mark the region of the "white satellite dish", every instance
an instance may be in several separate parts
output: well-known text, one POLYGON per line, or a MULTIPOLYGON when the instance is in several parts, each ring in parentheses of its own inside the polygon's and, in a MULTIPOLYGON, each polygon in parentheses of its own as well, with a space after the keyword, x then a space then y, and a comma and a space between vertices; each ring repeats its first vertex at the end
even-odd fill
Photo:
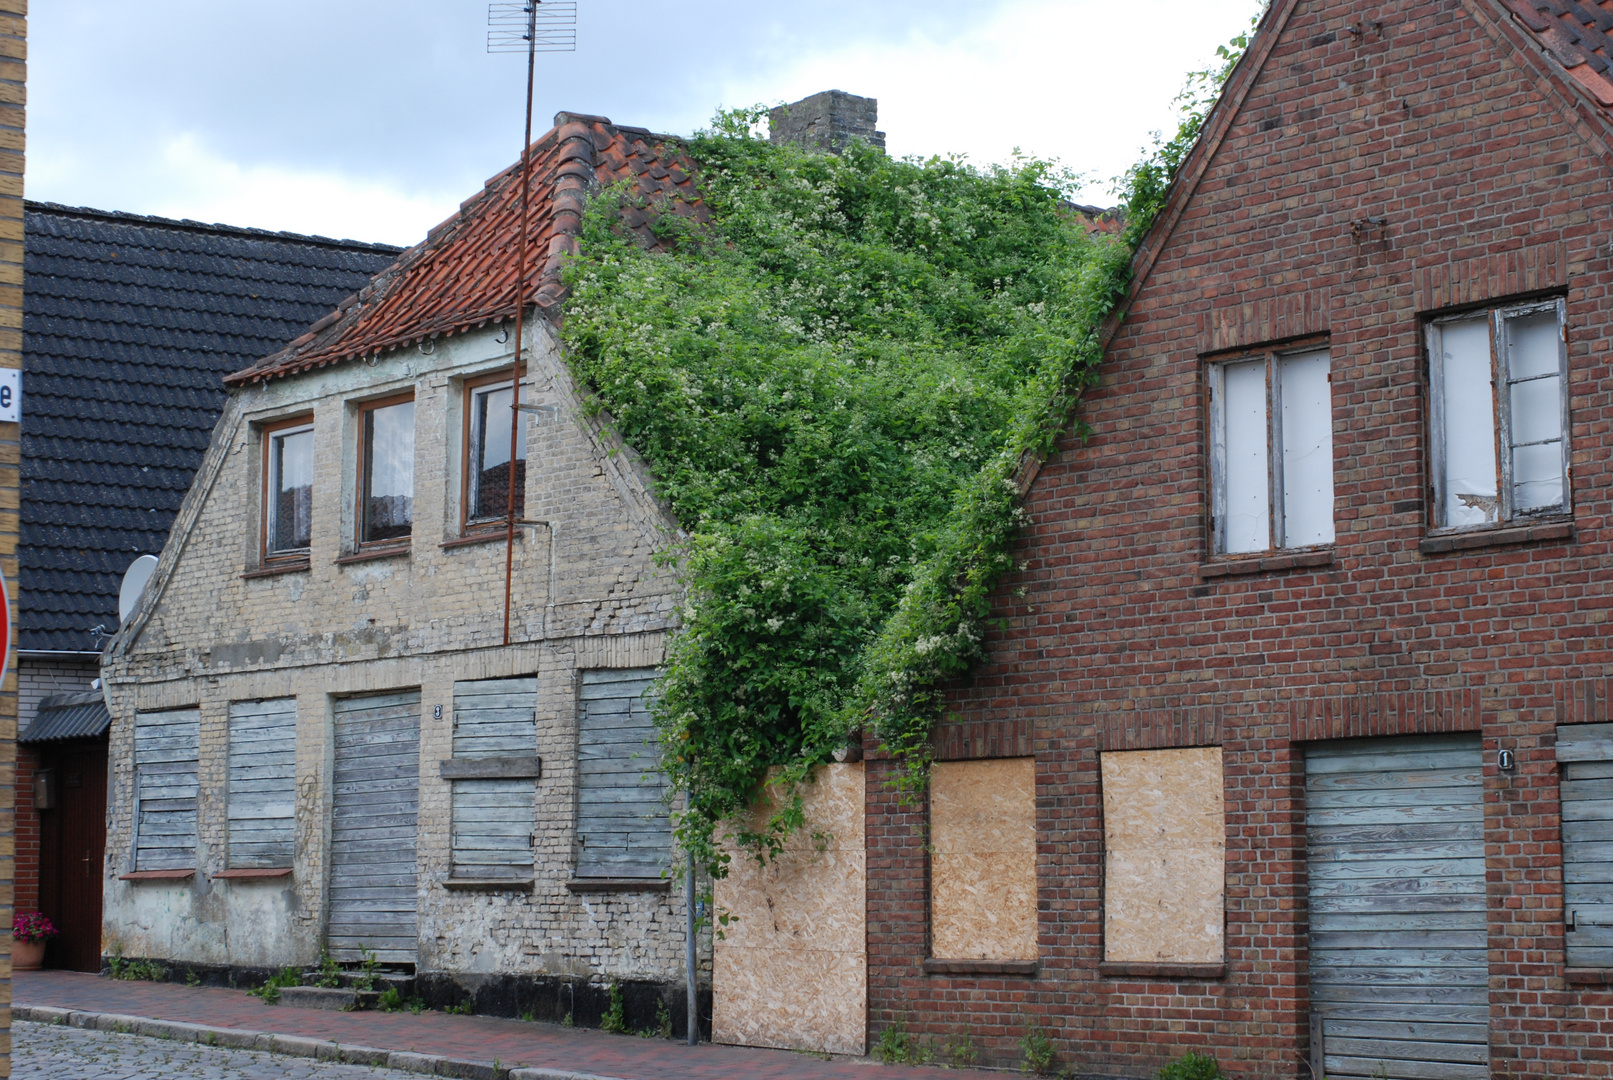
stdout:
POLYGON ((148 584, 158 565, 158 558, 148 554, 137 557, 125 572, 120 590, 119 603, 120 624, 126 621, 139 603, 148 584))

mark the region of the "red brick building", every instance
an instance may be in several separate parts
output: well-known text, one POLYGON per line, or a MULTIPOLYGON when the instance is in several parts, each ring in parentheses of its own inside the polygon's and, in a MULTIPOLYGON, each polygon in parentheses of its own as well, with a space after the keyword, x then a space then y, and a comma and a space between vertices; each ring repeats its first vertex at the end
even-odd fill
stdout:
MULTIPOLYGON (((936 756, 951 761, 1033 756, 1035 787, 1019 809, 1000 792, 979 796, 983 839, 951 849, 927 844, 928 811, 904 808, 887 785, 890 763, 870 762, 868 796, 868 987, 872 1031, 898 1023, 938 1041, 967 1032, 990 1057, 1007 1061, 1036 1026, 1077 1074, 1144 1076, 1190 1048, 1212 1053, 1233 1076, 1613 1077, 1613 727, 1613 648, 1606 619, 1613 606, 1613 44, 1613 5, 1554 0, 1277 0, 1263 20, 1141 254, 1126 317, 1082 409, 1094 436, 1065 442, 1031 487, 1020 571, 1003 586, 989 662, 954 692, 936 756), (1014 911, 1030 911, 1031 956, 1015 950, 1014 911), (1003 881, 1034 863, 1031 903, 1003 881)), ((931 800, 967 800, 952 768, 931 800)))

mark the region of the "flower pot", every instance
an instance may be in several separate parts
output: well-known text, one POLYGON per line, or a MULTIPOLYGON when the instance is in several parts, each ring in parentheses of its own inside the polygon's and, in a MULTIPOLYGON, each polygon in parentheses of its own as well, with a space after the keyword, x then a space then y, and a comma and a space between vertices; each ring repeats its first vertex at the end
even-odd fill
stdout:
POLYGON ((13 940, 12 944, 12 966, 14 971, 27 971, 41 969, 47 944, 46 938, 34 941, 13 940))

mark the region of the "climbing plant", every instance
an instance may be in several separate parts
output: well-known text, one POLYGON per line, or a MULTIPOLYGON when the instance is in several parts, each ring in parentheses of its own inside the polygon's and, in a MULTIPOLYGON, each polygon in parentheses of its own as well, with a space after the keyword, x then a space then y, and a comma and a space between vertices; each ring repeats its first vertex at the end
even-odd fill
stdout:
MULTIPOLYGON (((756 132, 761 109, 726 112, 688 142, 710 220, 659 212, 653 252, 621 226, 625 189, 607 189, 587 204, 578 256, 569 263, 563 333, 573 371, 638 455, 682 529, 662 555, 685 587, 686 603, 653 699, 664 772, 686 800, 678 837, 718 877, 729 858, 714 841, 720 824, 743 822, 771 773, 783 794, 770 821, 738 837, 764 858, 803 820, 796 787, 860 729, 869 727, 903 762, 906 785, 923 784, 930 727, 939 716, 938 684, 979 660, 992 590, 1012 564, 1012 543, 1022 520, 1021 461, 1045 456, 1064 431, 1101 358, 1101 331, 1128 284, 1130 259, 1201 125, 1210 94, 1190 94, 1180 132, 1125 177, 1120 230, 1100 230, 1066 201, 1074 179, 1050 163, 1017 156, 1008 166, 978 167, 953 158, 895 159, 860 143, 837 157, 770 143, 756 132)), ((1223 51, 1224 68, 1202 77, 1217 90, 1237 55, 1223 51)))

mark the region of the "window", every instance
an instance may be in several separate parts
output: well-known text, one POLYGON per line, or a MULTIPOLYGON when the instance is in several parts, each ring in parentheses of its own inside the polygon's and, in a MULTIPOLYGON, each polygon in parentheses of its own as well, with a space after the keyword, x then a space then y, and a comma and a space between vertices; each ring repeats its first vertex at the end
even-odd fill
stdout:
POLYGON ((657 674, 653 668, 583 670, 579 701, 578 878, 659 879, 669 860, 671 836, 667 807, 663 801, 664 781, 658 766, 653 722, 644 696, 657 674))
POLYGON ((1326 544, 1334 541, 1332 419, 1329 353, 1325 350, 1269 355, 1210 365, 1213 542, 1215 554, 1239 554, 1326 544))
POLYGON ((1223 964, 1224 958, 1225 839, 1222 750, 1209 748, 1106 752, 1101 755, 1105 847, 1104 920, 1104 960, 1111 963, 1223 964))
POLYGON ((538 766, 536 722, 537 678, 521 678, 456 682, 453 697, 452 760, 443 771, 451 784, 452 840, 452 877, 485 880, 531 881, 534 872, 533 853, 538 766))
POLYGON ((296 699, 233 702, 230 706, 227 767, 228 869, 291 868, 294 856, 296 699))
POLYGON ((302 418, 266 428, 264 434, 264 504, 263 555, 266 560, 289 557, 305 558, 310 546, 313 467, 313 429, 310 419, 302 418))
POLYGON ((1613 856, 1608 839, 1613 825, 1613 723, 1558 726, 1555 757, 1561 764, 1561 815, 1566 963, 1570 967, 1613 968, 1613 856))
POLYGON ((198 801, 199 709, 189 708, 135 714, 134 828, 134 871, 193 870, 197 864, 197 815, 198 801))
POLYGON ((1566 513, 1570 508, 1567 429, 1566 356, 1563 300, 1552 300, 1436 320, 1429 325, 1431 462, 1435 528, 1482 528, 1533 515, 1566 513))
POLYGON ((361 433, 359 514, 359 544, 392 544, 410 538, 412 527, 414 448, 414 403, 412 398, 388 400, 365 405, 361 412, 361 433))
POLYGON ((936 959, 1005 961, 1038 959, 1034 758, 1025 758, 937 762, 932 769, 930 799, 931 853, 931 954, 936 959))
MULTIPOLYGON (((466 391, 465 522, 470 525, 505 521, 510 482, 512 387, 507 375, 470 385, 466 391)), ((516 433, 514 479, 514 516, 518 521, 523 514, 526 463, 525 424, 518 424, 516 433)))

